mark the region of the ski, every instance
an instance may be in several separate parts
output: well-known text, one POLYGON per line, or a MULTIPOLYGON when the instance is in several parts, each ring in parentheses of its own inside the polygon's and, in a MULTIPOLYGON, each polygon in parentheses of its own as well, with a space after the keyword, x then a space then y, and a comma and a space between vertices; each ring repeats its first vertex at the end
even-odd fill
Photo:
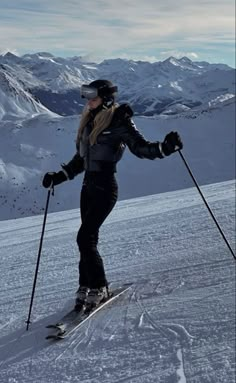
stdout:
POLYGON ((81 310, 77 310, 73 309, 66 314, 57 322, 56 323, 47 325, 45 328, 58 330, 63 332, 64 331, 67 324, 70 323, 71 323, 83 314, 84 310, 84 306, 80 308, 82 309, 81 310))
POLYGON ((48 325, 47 328, 55 330, 45 338, 48 339, 55 340, 59 340, 63 339, 80 327, 83 324, 95 314, 103 308, 114 301, 124 293, 130 288, 132 284, 130 283, 116 289, 111 292, 108 298, 107 298, 97 306, 94 308, 87 307, 85 306, 83 310, 79 311, 72 310, 62 318, 55 324, 48 325))

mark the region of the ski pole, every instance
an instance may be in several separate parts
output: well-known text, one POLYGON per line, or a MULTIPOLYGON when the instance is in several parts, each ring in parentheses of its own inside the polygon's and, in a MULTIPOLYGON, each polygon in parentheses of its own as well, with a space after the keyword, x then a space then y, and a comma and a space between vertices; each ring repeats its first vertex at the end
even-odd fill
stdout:
POLYGON ((190 175, 193 181, 199 192, 199 193, 203 200, 208 210, 216 225, 226 244, 231 253, 235 260, 236 260, 236 257, 232 249, 223 232, 215 217, 206 200, 195 178, 184 156, 181 151, 182 150, 178 150, 179 153, 190 175))
POLYGON ((46 223, 48 209, 50 196, 51 194, 51 189, 52 191, 52 195, 54 195, 54 190, 53 185, 51 185, 48 191, 47 199, 46 204, 44 216, 43 224, 40 242, 37 260, 36 268, 34 278, 33 287, 31 297, 30 305, 29 309, 28 318, 26 322, 27 324, 26 330, 28 331, 31 321, 30 320, 33 303, 35 291, 36 286, 37 278, 39 267, 40 260, 42 247, 44 234, 46 223))

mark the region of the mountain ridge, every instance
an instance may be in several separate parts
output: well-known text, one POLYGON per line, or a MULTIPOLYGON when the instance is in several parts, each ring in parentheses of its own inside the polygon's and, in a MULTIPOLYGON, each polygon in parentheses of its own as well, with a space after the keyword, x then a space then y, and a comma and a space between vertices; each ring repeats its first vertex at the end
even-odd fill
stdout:
MULTIPOLYGON (((42 178, 44 173, 48 171, 59 171, 61 163, 70 161, 75 152, 75 139, 79 121, 77 116, 62 117, 55 115, 53 117, 45 113, 20 121, 0 121, 1 138, 0 145, 0 212, 1 220, 41 214, 44 209, 46 191, 42 187, 42 178)), ((235 178, 235 124, 234 120, 235 110, 235 99, 230 98, 221 103, 205 109, 200 108, 175 115, 158 117, 135 117, 134 120, 138 129, 150 141, 162 141, 169 131, 177 130, 180 134, 184 143, 183 152, 197 180, 200 185, 229 180, 235 178)), ((130 153, 127 149, 122 160, 118 165, 119 200, 133 198, 191 187, 192 182, 178 154, 157 161, 140 160, 130 153)), ((83 174, 72 181, 68 181, 55 188, 55 197, 50 201, 50 212, 79 208, 79 200, 80 190, 83 180, 83 174)))
MULTIPOLYGON (((212 101, 205 86, 207 76, 212 78, 211 88, 214 92, 215 98, 227 94, 235 95, 235 70, 224 64, 212 64, 205 62, 195 62, 186 57, 178 59, 171 56, 166 60, 153 63, 123 59, 107 59, 99 63, 85 62, 82 57, 61 58, 46 52, 41 53, 27 54, 21 57, 8 53, 0 56, 0 64, 5 65, 15 78, 23 83, 31 93, 35 97, 48 109, 60 115, 71 115, 81 113, 85 101, 80 99, 80 87, 82 83, 87 83, 97 78, 108 78, 118 85, 118 102, 129 102, 132 106, 136 115, 158 115, 163 114, 169 109, 170 105, 182 105, 181 111, 201 105, 212 101), (225 83, 224 89, 218 86, 219 79, 225 83)), ((173 114, 180 112, 178 106, 173 114)))
MULTIPOLYGON (((79 121, 79 113, 83 108, 78 89, 64 89, 62 81, 67 81, 68 88, 73 76, 73 65, 76 64, 77 81, 81 83, 88 82, 96 76, 107 76, 117 83, 120 90, 118 102, 129 102, 134 110, 134 121, 147 140, 162 141, 167 133, 172 130, 180 132, 184 145, 184 151, 200 185, 228 180, 235 178, 235 84, 234 71, 230 68, 226 70, 211 64, 197 64, 184 57, 177 62, 172 57, 164 64, 141 62, 120 59, 104 61, 101 65, 85 62, 79 57, 71 58, 71 64, 63 58, 55 58, 46 51, 33 56, 20 58, 11 54, 0 57, 0 129, 1 133, 0 148, 0 220, 40 214, 44 209, 44 191, 41 184, 43 174, 47 171, 58 171, 62 162, 68 162, 75 153, 75 142, 79 121), (50 84, 60 85, 62 91, 48 90, 47 77, 50 84), (27 65, 19 65, 19 61, 24 61, 27 65), (67 77, 67 70, 70 70, 71 76, 67 77), (190 66, 190 70, 184 70, 185 66, 190 66), (128 85, 125 93, 124 84, 128 85)), ((127 199, 141 196, 186 188, 192 185, 191 180, 177 155, 171 156, 163 161, 140 161, 126 150, 124 158, 118 165, 119 171, 117 176, 120 187, 119 199, 127 199)), ((56 198, 51 201, 50 207, 51 212, 79 207, 79 192, 83 177, 78 177, 75 182, 65 183, 56 189, 56 198)))

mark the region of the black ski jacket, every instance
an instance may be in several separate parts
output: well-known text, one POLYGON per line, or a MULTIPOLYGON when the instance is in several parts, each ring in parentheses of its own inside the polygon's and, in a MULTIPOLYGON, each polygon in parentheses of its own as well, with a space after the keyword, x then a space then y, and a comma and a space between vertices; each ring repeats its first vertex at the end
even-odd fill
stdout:
POLYGON ((79 144, 77 148, 77 152, 69 163, 61 165, 67 174, 69 179, 73 179, 78 174, 84 171, 89 172, 103 172, 112 173, 116 172, 116 164, 121 159, 126 146, 128 146, 129 150, 135 155, 140 158, 144 158, 152 160, 156 158, 163 158, 164 156, 161 150, 161 145, 159 141, 155 142, 148 142, 136 128, 134 123, 130 116, 131 109, 127 104, 123 104, 116 109, 111 124, 98 135, 96 143, 93 145, 90 144, 88 137, 91 131, 91 125, 90 123, 85 127, 79 144))

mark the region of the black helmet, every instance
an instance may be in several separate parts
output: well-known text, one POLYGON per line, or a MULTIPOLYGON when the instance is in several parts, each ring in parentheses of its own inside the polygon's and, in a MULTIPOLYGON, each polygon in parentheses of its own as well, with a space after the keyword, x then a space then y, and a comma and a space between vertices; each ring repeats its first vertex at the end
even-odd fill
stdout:
POLYGON ((82 85, 81 88, 81 97, 83 98, 90 99, 100 96, 103 100, 105 105, 106 104, 112 104, 110 103, 115 101, 114 100, 115 94, 118 90, 117 86, 114 86, 112 82, 108 80, 96 80, 87 85, 82 85))

